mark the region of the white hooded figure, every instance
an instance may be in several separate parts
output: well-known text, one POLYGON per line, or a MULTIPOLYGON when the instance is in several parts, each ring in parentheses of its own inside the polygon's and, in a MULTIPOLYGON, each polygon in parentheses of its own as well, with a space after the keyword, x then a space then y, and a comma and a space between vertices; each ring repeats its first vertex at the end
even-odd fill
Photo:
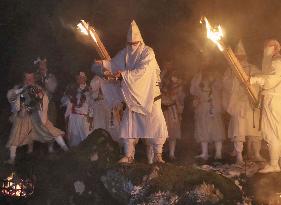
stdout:
MULTIPOLYGON (((234 150, 232 155, 236 156, 236 164, 243 164, 243 158, 242 154, 243 148, 243 144, 248 137, 248 156, 250 160, 257 161, 264 161, 260 154, 261 142, 261 133, 259 130, 259 120, 260 110, 255 108, 251 103, 247 93, 243 86, 235 76, 229 67, 224 74, 223 83, 224 87, 223 92, 223 103, 225 110, 229 113, 231 117, 228 129, 228 137, 233 141, 234 145, 234 150)), ((246 73, 250 75, 255 74, 261 72, 253 65, 249 64, 247 60, 247 56, 243 45, 240 40, 235 51, 235 54, 246 73)), ((255 89, 260 89, 256 85, 255 89)))
MULTIPOLYGON (((262 90, 261 94, 262 96, 262 120, 261 127, 263 139, 268 143, 269 148, 270 164, 266 165, 264 169, 260 170, 261 173, 280 172, 280 167, 278 163, 280 159, 281 153, 281 57, 279 53, 280 51, 280 44, 275 40, 271 40, 266 44, 264 52, 264 58, 272 60, 267 62, 266 66, 263 62, 263 68, 264 74, 251 77, 250 82, 252 84, 257 84, 261 86, 262 90)), ((265 62, 265 59, 262 60, 265 62)))
POLYGON ((208 143, 214 143, 216 152, 215 155, 215 159, 222 160, 222 143, 225 138, 225 134, 224 125, 222 118, 221 85, 221 81, 218 74, 212 70, 208 70, 208 66, 203 70, 202 70, 194 76, 191 82, 190 92, 194 97, 193 105, 194 107, 194 124, 195 130, 194 134, 195 140, 201 144, 201 154, 196 158, 202 158, 203 160, 207 160, 209 156, 208 151, 208 143))
POLYGON ((118 162, 125 163, 132 163, 134 158, 135 149, 135 145, 140 138, 145 138, 148 146, 148 157, 149 163, 156 162, 164 162, 162 159, 162 148, 168 135, 167 128, 161 107, 160 90, 159 86, 160 78, 160 70, 153 50, 149 47, 145 45, 138 27, 135 21, 132 21, 127 36, 127 46, 118 53, 114 58, 109 61, 103 61, 103 66, 117 76, 122 77, 121 86, 122 95, 126 106, 120 125, 120 136, 124 141, 124 146, 125 156, 118 162), (152 151, 156 154, 153 158, 152 151))

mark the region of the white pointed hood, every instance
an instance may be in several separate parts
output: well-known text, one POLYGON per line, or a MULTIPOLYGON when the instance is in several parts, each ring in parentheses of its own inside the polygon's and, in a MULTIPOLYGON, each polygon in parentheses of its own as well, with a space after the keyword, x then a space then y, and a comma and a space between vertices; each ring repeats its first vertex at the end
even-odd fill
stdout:
POLYGON ((139 41, 143 43, 143 39, 141 35, 140 31, 135 21, 133 20, 130 25, 127 35, 127 42, 135 42, 139 41))
POLYGON ((142 53, 145 46, 144 42, 139 29, 135 21, 133 20, 130 25, 127 36, 127 42, 139 42, 138 44, 134 45, 127 45, 126 50, 126 60, 125 58, 126 66, 127 68, 132 69, 134 68, 136 63, 140 57, 141 53, 142 53))

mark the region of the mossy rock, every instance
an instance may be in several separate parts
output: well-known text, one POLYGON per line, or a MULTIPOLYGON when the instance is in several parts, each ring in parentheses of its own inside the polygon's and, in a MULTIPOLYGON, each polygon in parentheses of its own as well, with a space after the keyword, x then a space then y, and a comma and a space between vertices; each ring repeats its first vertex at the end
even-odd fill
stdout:
MULTIPOLYGON (((148 200, 155 200, 151 196, 159 193, 163 193, 163 196, 170 200, 170 198, 177 197, 180 199, 184 196, 186 192, 190 191, 199 185, 204 183, 213 185, 222 193, 223 199, 216 204, 228 204, 226 205, 236 204, 242 201, 242 194, 240 189, 235 185, 234 181, 217 174, 213 172, 209 172, 197 169, 198 168, 177 166, 171 164, 167 164, 155 166, 151 166, 144 164, 137 163, 132 165, 115 167, 107 171, 107 172, 102 178, 103 183, 111 195, 122 204, 155 204, 148 200), (140 187, 137 189, 144 189, 141 191, 141 197, 135 196, 132 193, 136 187, 140 187), (132 202, 132 197, 137 198, 133 200, 135 202, 132 202)), ((180 204, 186 204, 181 200, 175 200, 180 204)))
POLYGON ((74 158, 80 162, 80 163, 84 163, 91 164, 97 168, 100 169, 105 169, 111 166, 117 162, 120 156, 118 144, 112 140, 111 136, 104 130, 102 129, 97 129, 87 137, 87 139, 82 142, 77 148, 73 149, 72 154, 70 157, 74 158))
POLYGON ((24 151, 19 154, 18 159, 14 167, 7 165, 1 167, 0 171, 2 177, 5 177, 13 171, 25 176, 34 176, 35 180, 35 192, 31 198, 26 201, 28 201, 27 205, 36 205, 40 204, 45 205, 58 205, 81 204, 85 205, 106 204, 116 204, 105 189, 99 178, 106 168, 113 166, 119 158, 119 147, 104 130, 96 130, 84 141, 78 146, 72 149, 68 152, 64 152, 60 150, 56 153, 52 154, 46 153, 41 154, 41 150, 34 150, 40 152, 28 156, 24 151), (85 191, 80 194, 75 192, 74 181, 81 181, 85 186, 85 191), (91 159, 93 152, 98 153, 98 158, 92 162, 91 159))

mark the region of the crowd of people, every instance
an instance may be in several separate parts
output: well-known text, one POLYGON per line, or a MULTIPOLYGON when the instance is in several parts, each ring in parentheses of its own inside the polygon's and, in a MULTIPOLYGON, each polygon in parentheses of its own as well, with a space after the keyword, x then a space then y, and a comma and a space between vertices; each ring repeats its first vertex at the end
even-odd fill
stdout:
MULTIPOLYGON (((135 147, 140 139, 146 146, 147 160, 149 164, 156 163, 164 163, 162 156, 163 146, 167 139, 170 160, 174 160, 177 139, 181 138, 181 131, 182 117, 186 92, 185 83, 173 70, 173 63, 169 61, 163 64, 163 70, 159 68, 153 49, 145 44, 137 25, 134 20, 130 26, 127 36, 127 45, 110 60, 100 60, 95 62, 91 68, 94 75, 89 84, 87 75, 81 70, 76 76, 76 83, 67 86, 60 104, 64 108, 65 132, 56 127, 57 109, 54 97, 57 85, 57 78, 47 69, 47 59, 38 59, 33 63, 37 66, 37 71, 27 70, 23 73, 23 83, 8 91, 7 98, 11 105, 12 114, 10 119, 13 124, 7 146, 10 151, 9 163, 15 163, 16 151, 19 146, 28 145, 28 152, 32 152, 34 140, 48 144, 49 153, 54 151, 53 145, 55 141, 65 152, 71 147, 77 146, 86 139, 92 131, 100 128, 106 130, 111 136, 123 149, 124 156, 120 159, 118 163, 133 163, 135 155, 135 147)), ((246 73, 250 75, 248 85, 260 91, 261 109, 252 105, 245 88, 237 78, 231 69, 227 68, 224 75, 220 75, 217 70, 210 62, 206 62, 191 80, 190 93, 193 97, 194 117, 194 138, 201 146, 202 153, 196 157, 206 160, 209 158, 208 145, 214 142, 216 160, 222 159, 223 142, 227 136, 232 140, 234 149, 232 155, 236 157, 236 164, 243 164, 243 145, 247 140, 247 149, 248 155, 252 161, 265 161, 260 152, 263 139, 269 146, 270 163, 259 172, 266 173, 280 171, 279 161, 281 148, 281 96, 281 65, 280 44, 275 40, 270 40, 265 43, 263 62, 260 70, 248 62, 247 55, 241 41, 238 43, 235 54, 246 73), (229 113, 230 119, 228 124, 224 118, 225 113, 229 113)))
POLYGON ((235 54, 242 67, 249 77, 247 84, 254 89, 259 92, 259 106, 253 105, 248 95, 246 86, 237 79, 236 74, 231 68, 226 68, 224 75, 218 75, 215 68, 208 64, 204 65, 199 73, 194 76, 191 83, 190 93, 195 97, 193 102, 195 113, 195 138, 201 145, 202 153, 197 157, 207 160, 209 156, 208 153, 208 143, 214 143, 216 152, 215 159, 222 159, 222 143, 225 138, 225 126, 228 124, 227 135, 233 143, 233 151, 231 155, 236 157, 236 165, 243 165, 244 161, 242 153, 244 149, 244 142, 247 142, 247 155, 250 160, 256 162, 263 162, 267 161, 260 155, 262 140, 265 140, 268 146, 270 161, 263 169, 259 170, 260 173, 279 172, 280 168, 279 164, 281 143, 281 117, 280 113, 281 103, 281 78, 280 74, 281 64, 280 45, 277 40, 269 40, 265 42, 264 53, 261 69, 249 63, 245 49, 240 40, 235 50, 235 54), (224 116, 226 112, 230 117, 229 123, 225 123, 224 116))

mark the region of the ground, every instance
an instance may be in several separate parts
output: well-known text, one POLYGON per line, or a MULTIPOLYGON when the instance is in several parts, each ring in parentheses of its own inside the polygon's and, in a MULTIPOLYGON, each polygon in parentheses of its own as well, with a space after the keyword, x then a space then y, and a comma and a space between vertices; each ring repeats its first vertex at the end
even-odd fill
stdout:
MULTIPOLYGON (((137 145, 136 158, 137 163, 124 169, 124 167, 117 165, 116 162, 120 157, 120 150, 117 144, 112 142, 106 132, 102 130, 97 130, 84 142, 78 147, 67 153, 63 152, 56 146, 57 153, 53 154, 47 153, 47 146, 36 142, 34 152, 30 155, 26 153, 26 146, 19 149, 15 167, 5 163, 8 157, 8 151, 5 147, 9 132, 10 126, 8 119, 9 112, 2 110, 0 119, 1 125, 0 129, 2 138, 0 144, 0 178, 5 178, 13 172, 24 178, 30 178, 34 180, 35 187, 35 191, 32 197, 22 200, 8 199, 4 197, 0 197, 0 204, 14 205, 18 204, 35 205, 45 205, 110 204, 118 204, 117 200, 110 192, 101 179, 106 173, 117 170, 122 170, 122 176, 130 180, 135 187, 139 186, 144 178, 149 176, 154 167, 146 164, 144 145, 141 143, 137 145)), ((244 167, 240 168, 239 176, 230 177, 223 171, 228 170, 222 164, 232 164, 235 160, 228 155, 232 148, 230 142, 226 141, 224 148, 224 160, 217 162, 211 158, 209 161, 205 162, 195 160, 194 156, 199 153, 199 148, 192 138, 193 131, 192 122, 192 116, 190 111, 186 109, 184 117, 183 136, 179 141, 176 155, 178 160, 170 162, 167 156, 167 147, 165 147, 164 157, 167 162, 165 165, 159 166, 158 176, 149 182, 149 194, 143 204, 154 204, 149 202, 155 200, 159 193, 165 193, 176 194, 180 199, 177 204, 185 204, 183 200, 191 200, 187 194, 196 193, 196 190, 201 189, 205 190, 213 186, 222 193, 224 199, 217 204, 237 204, 238 201, 242 202, 245 197, 252 198, 252 201, 257 204, 278 204, 281 190, 281 185, 278 184, 281 178, 280 174, 261 175, 257 174, 246 177, 244 171, 244 167)), ((232 169, 231 175, 236 175, 232 169)), ((121 199, 120 204, 126 204, 121 199)), ((191 204, 201 204, 195 202, 191 204)))

